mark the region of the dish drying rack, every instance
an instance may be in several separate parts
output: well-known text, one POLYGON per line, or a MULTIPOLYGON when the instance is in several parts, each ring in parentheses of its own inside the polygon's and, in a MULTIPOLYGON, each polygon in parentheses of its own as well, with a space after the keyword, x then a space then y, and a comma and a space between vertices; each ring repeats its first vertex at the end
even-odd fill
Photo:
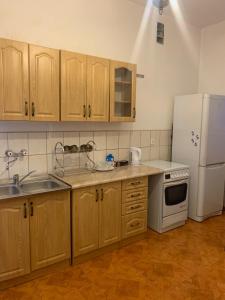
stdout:
POLYGON ((91 153, 96 145, 94 141, 91 140, 85 144, 80 145, 82 146, 72 145, 70 146, 66 145, 64 146, 62 142, 57 142, 54 149, 54 158, 55 162, 54 167, 54 171, 57 176, 62 177, 72 175, 74 174, 87 173, 95 170, 95 162, 90 158, 89 153, 91 153), (90 166, 85 168, 69 168, 65 165, 65 161, 64 156, 68 154, 76 154, 75 153, 80 154, 78 153, 82 153, 86 154, 86 156, 89 162, 90 166))

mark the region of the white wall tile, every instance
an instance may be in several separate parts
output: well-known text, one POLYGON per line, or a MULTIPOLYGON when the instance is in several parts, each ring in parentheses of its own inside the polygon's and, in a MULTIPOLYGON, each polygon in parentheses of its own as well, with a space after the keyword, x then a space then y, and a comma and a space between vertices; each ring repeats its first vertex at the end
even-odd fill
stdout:
POLYGON ((150 148, 150 160, 159 160, 160 156, 160 147, 158 146, 154 146, 150 148))
POLYGON ((94 140, 96 144, 96 150, 105 150, 106 148, 106 132, 102 131, 97 132, 99 131, 95 132, 94 133, 94 140))
MULTIPOLYGON (((83 168, 87 166, 87 164, 91 164, 87 157, 86 153, 80 153, 80 168, 83 168)), ((94 160, 93 152, 89 153, 88 152, 89 157, 93 160, 94 160)))
POLYGON ((151 136, 150 131, 141 131, 141 147, 150 147, 150 140, 151 136))
POLYGON ((130 147, 130 131, 120 131, 119 136, 119 149, 126 149, 130 147))
POLYGON ((119 149, 119 160, 128 160, 129 162, 129 157, 130 153, 129 149, 119 149))
POLYGON ((108 131, 106 135, 107 141, 107 147, 105 148, 110 149, 118 149, 119 145, 119 139, 118 132, 116 131, 109 131, 109 133, 108 131))
POLYGON ((79 146, 80 144, 79 132, 64 132, 64 145, 70 145, 68 146, 75 145, 79 146))
POLYGON ((55 146, 57 142, 59 142, 63 143, 63 132, 48 132, 47 135, 47 153, 49 154, 54 153, 55 146))
POLYGON ((32 174, 33 176, 44 175, 48 173, 47 156, 48 155, 32 155, 34 156, 29 156, 29 171, 35 170, 35 173, 32 174))
POLYGON ((146 147, 141 149, 142 151, 142 159, 140 160, 145 161, 149 161, 150 159, 150 147, 146 147))
POLYGON ((167 146, 171 145, 171 132, 167 130, 164 131, 164 130, 160 132, 160 146, 167 146))
POLYGON ((9 174, 10 178, 12 178, 14 174, 19 174, 19 176, 23 176, 27 174, 28 172, 28 156, 25 156, 20 158, 10 165, 9 174))
POLYGON ((130 137, 130 147, 140 147, 141 145, 141 131, 132 131, 130 137))
POLYGON ((80 145, 85 144, 91 140, 92 140, 94 139, 93 132, 80 132, 80 145))
POLYGON ((68 167, 72 169, 76 168, 80 168, 79 167, 80 162, 79 164, 80 157, 79 153, 70 153, 72 154, 68 154, 64 155, 64 167, 67 168, 68 168, 68 167))
POLYGON ((6 150, 8 150, 7 134, 8 133, 0 133, 0 157, 4 157, 5 155, 6 150))
POLYGON ((8 144, 9 150, 11 150, 15 152, 19 152, 20 150, 24 149, 28 150, 28 134, 26 133, 8 133, 8 144))
POLYGON ((160 160, 163 160, 170 161, 170 146, 160 146, 160 160))
POLYGON ((155 131, 151 131, 151 146, 159 146, 160 144, 160 131, 153 130, 155 131))
POLYGON ((46 132, 32 132, 34 133, 29 133, 28 135, 29 151, 29 155, 44 154, 48 153, 47 152, 47 136, 46 132))
POLYGON ((8 158, 6 157, 0 157, 0 179, 7 179, 9 178, 9 174, 8 170, 6 170, 8 158))
POLYGON ((95 163, 101 162, 106 160, 106 150, 101 150, 99 151, 94 151, 94 159, 95 163))

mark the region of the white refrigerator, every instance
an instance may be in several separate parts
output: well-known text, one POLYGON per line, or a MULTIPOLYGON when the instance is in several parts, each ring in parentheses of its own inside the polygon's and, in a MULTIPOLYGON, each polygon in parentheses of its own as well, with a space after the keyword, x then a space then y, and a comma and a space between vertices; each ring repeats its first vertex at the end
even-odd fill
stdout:
POLYGON ((200 222, 211 216, 222 214, 223 206, 225 175, 225 96, 220 96, 205 94, 197 94, 193 95, 179 96, 175 98, 174 109, 173 134, 172 153, 173 161, 186 164, 190 166, 190 171, 191 175, 190 179, 189 200, 189 217, 200 222))

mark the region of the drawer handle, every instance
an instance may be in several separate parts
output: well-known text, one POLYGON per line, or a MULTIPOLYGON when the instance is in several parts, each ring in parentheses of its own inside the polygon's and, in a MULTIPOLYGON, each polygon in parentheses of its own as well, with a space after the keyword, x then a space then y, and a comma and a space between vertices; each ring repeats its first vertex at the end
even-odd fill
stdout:
POLYGON ((139 181, 135 182, 132 182, 131 185, 138 185, 142 183, 139 181))
POLYGON ((83 105, 83 117, 86 118, 86 105, 83 105))
POLYGON ((99 192, 97 188, 96 190, 96 202, 98 202, 99 198, 99 192))
POLYGON ((132 194, 131 197, 132 198, 141 196, 141 193, 136 193, 138 194, 132 194))
POLYGON ((31 202, 30 205, 30 216, 33 216, 34 215, 33 202, 31 202))
POLYGON ((104 197, 104 192, 102 188, 101 190, 101 201, 103 201, 104 197))
POLYGON ((27 207, 25 202, 24 204, 24 217, 26 220, 27 216, 27 207))
POLYGON ((25 116, 28 116, 28 103, 29 102, 25 101, 25 116))
POLYGON ((133 210, 136 209, 141 208, 141 205, 137 205, 135 206, 131 206, 132 211, 133 210))
POLYGON ((140 222, 135 222, 137 223, 134 223, 130 225, 132 228, 137 227, 140 225, 140 222))
POLYGON ((35 105, 33 101, 32 103, 32 115, 34 118, 35 114, 35 105))

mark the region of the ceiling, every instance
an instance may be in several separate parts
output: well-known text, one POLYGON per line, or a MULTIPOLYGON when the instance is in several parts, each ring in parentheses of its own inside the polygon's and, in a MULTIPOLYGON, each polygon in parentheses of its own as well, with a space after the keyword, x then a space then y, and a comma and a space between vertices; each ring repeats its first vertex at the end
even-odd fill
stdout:
MULTIPOLYGON (((179 4, 184 17, 188 22, 192 24, 201 28, 210 25, 221 22, 221 21, 225 20, 225 0, 176 0, 179 4)), ((151 1, 149 0, 129 0, 141 5, 145 5, 147 1, 151 1)), ((171 2, 174 0, 170 0, 171 2)))

